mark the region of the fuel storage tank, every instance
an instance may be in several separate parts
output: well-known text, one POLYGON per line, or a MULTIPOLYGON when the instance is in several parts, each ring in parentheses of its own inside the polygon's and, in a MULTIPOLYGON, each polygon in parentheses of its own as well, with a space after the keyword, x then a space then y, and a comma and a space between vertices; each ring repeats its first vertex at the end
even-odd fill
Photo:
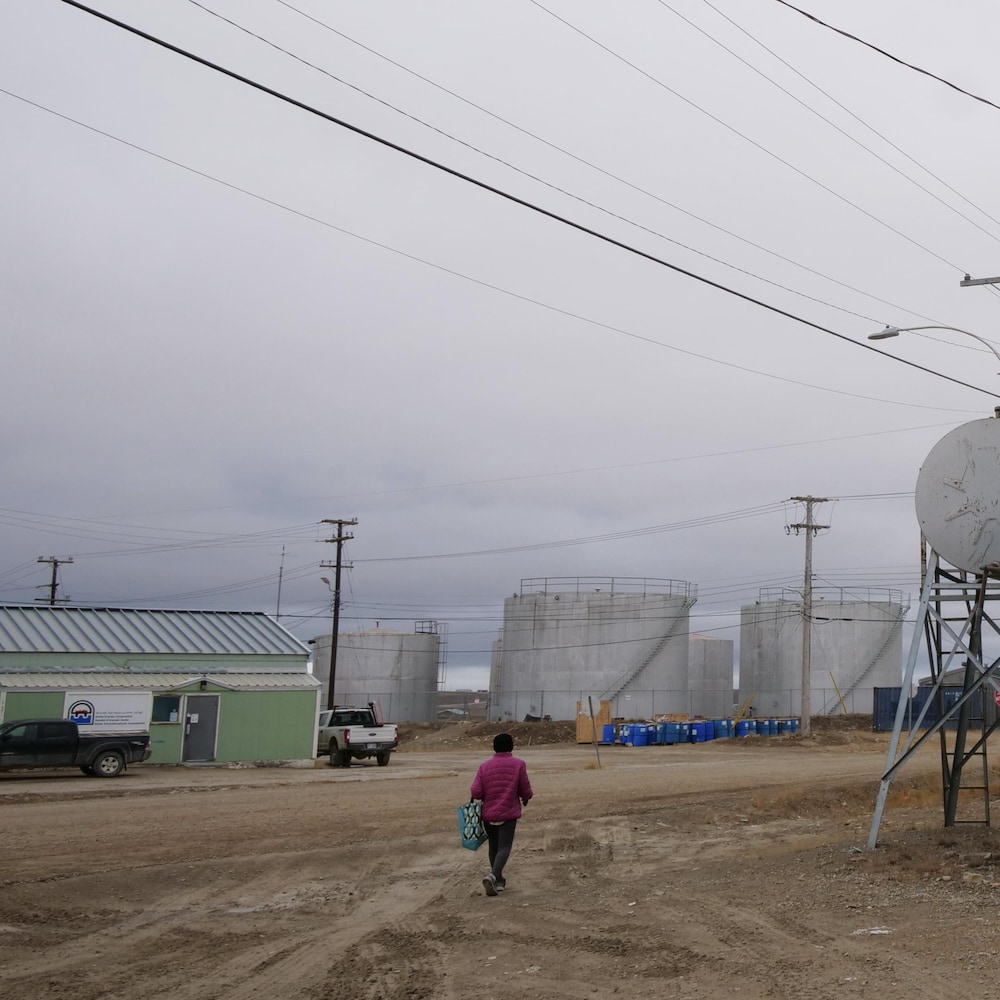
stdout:
POLYGON ((689 640, 689 668, 688 672, 689 712, 692 717, 715 718, 724 718, 731 715, 734 695, 734 658, 735 644, 733 640, 692 633, 689 640))
MULTIPOLYGON (((810 632, 810 715, 873 712, 873 688, 900 686, 902 674, 902 625, 910 603, 901 591, 864 588, 814 588, 810 632)), ((791 591, 762 591, 758 601, 741 608, 739 701, 752 697, 755 715, 800 715, 801 709, 803 654, 803 608, 801 596, 791 591)))
MULTIPOLYGON (((338 635, 335 685, 336 703, 345 705, 378 702, 386 722, 430 722, 436 718, 439 677, 444 661, 444 625, 436 622, 418 622, 413 633, 377 627, 338 635)), ((329 635, 314 640, 314 672, 323 685, 322 703, 327 705, 331 641, 329 635)))
POLYGON ((519 721, 528 718, 576 719, 578 705, 591 697, 596 711, 601 700, 610 700, 613 717, 652 718, 655 713, 687 712, 689 611, 697 599, 694 585, 677 580, 609 577, 525 578, 519 593, 505 600, 503 628, 491 671, 491 719, 519 721))

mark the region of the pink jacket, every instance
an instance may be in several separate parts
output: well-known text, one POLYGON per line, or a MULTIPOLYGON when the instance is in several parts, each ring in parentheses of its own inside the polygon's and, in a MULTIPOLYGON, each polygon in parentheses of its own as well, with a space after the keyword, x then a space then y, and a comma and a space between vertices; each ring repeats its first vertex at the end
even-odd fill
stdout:
POLYGON ((483 800, 482 815, 484 822, 500 822, 521 817, 521 802, 527 803, 533 793, 528 777, 526 763, 509 752, 499 752, 479 766, 471 787, 471 798, 483 800))

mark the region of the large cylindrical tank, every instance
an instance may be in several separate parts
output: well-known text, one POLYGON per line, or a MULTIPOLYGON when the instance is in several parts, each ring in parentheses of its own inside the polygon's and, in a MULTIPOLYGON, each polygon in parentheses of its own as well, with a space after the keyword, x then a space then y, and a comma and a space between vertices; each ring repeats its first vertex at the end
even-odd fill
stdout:
POLYGON ((734 655, 735 645, 734 640, 696 634, 689 637, 689 659, 688 682, 690 715, 708 718, 724 718, 732 714, 734 691, 734 655))
POLYGON ((590 697, 596 713, 602 700, 610 700, 612 717, 652 718, 655 713, 687 712, 689 610, 696 600, 696 587, 683 581, 656 579, 577 577, 522 580, 520 593, 505 600, 503 629, 498 662, 492 672, 491 719, 502 720, 549 717, 559 720, 576 719, 579 703, 587 712, 590 697))
MULTIPOLYGON (((378 703, 386 722, 428 722, 436 719, 440 655, 440 638, 436 631, 418 631, 411 633, 382 628, 338 634, 335 686, 336 703, 345 705, 378 703)), ((322 704, 327 705, 331 638, 326 636, 314 640, 314 674, 323 683, 322 704)))
MULTIPOLYGON (((875 687, 897 687, 901 684, 902 624, 910 604, 901 592, 866 588, 832 589, 814 588, 810 637, 810 714, 872 713, 875 687)), ((755 716, 800 715, 802 694, 803 608, 801 597, 790 592, 762 591, 760 600, 741 609, 739 698, 741 702, 752 696, 755 716)))

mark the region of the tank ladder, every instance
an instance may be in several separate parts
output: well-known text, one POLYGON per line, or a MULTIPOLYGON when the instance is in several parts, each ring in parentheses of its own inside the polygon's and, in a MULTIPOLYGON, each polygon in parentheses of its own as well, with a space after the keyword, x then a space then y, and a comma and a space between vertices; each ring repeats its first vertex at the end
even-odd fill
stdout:
POLYGON ((909 601, 900 604, 883 643, 864 668, 857 672, 836 698, 830 698, 822 707, 820 713, 824 715, 829 714, 836 703, 855 690, 858 686, 875 667, 889 649, 895 638, 902 629, 903 623, 910 607, 909 601))
MULTIPOLYGON (((686 617, 678 616, 671 624, 670 628, 657 642, 651 650, 600 695, 600 700, 612 700, 616 697, 637 677, 647 668, 663 650, 678 631, 682 624, 689 624, 686 617)), ((682 613, 686 614, 696 602, 696 598, 686 597, 682 603, 682 613)))

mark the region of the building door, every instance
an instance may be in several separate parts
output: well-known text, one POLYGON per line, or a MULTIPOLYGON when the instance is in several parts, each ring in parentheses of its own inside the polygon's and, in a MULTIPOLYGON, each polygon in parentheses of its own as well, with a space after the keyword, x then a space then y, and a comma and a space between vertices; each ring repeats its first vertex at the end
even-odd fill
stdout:
POLYGON ((185 735, 182 756, 182 761, 211 761, 215 759, 218 712, 218 695, 188 695, 186 699, 185 735))

